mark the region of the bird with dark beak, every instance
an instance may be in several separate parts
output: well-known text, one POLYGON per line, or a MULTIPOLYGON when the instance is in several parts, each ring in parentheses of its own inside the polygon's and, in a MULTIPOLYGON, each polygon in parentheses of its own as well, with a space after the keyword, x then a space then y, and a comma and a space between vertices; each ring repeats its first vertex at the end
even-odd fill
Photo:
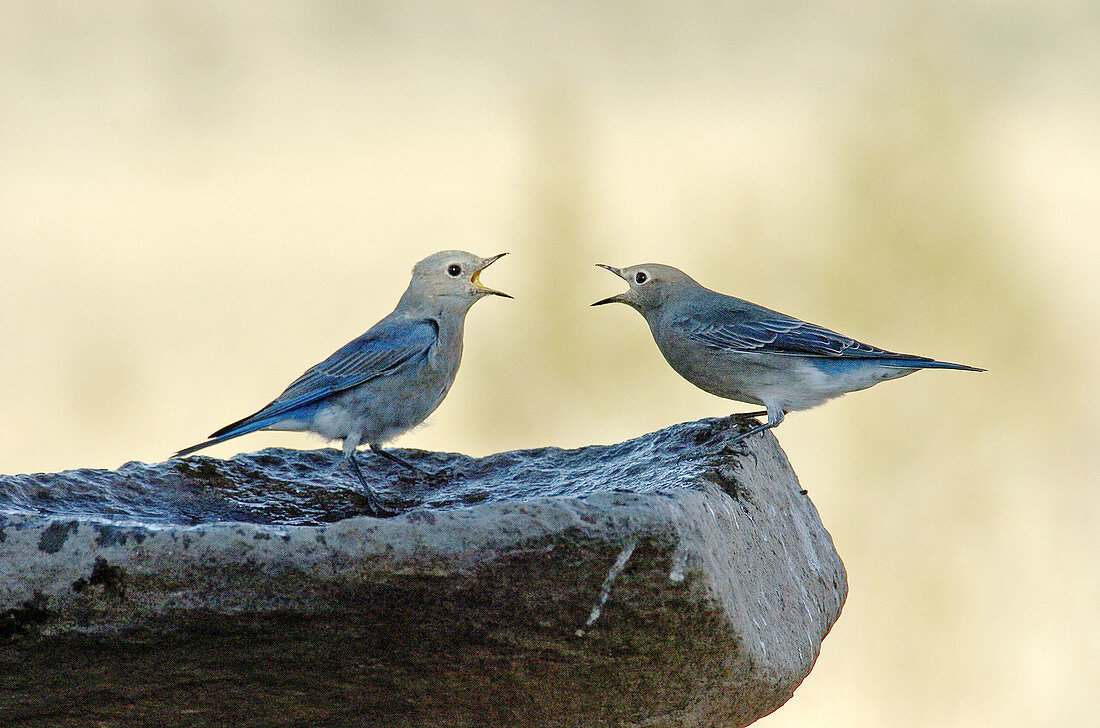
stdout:
POLYGON ((626 281, 630 289, 592 304, 624 303, 645 317, 658 348, 675 371, 702 390, 724 398, 765 406, 766 412, 745 414, 750 417, 767 415, 767 421, 737 436, 732 443, 781 424, 787 412, 811 408, 838 396, 925 369, 985 370, 914 355, 896 353, 865 344, 820 326, 705 288, 679 269, 659 264, 642 264, 623 269, 598 264, 626 281))
POLYGON ((394 515, 379 500, 367 483, 355 458, 358 446, 365 444, 378 456, 416 472, 425 472, 410 462, 382 449, 383 444, 424 421, 439 406, 451 388, 461 360, 465 315, 478 300, 490 295, 513 298, 480 282, 480 274, 505 253, 485 259, 464 251, 451 250, 435 253, 415 265, 409 285, 393 311, 367 331, 300 376, 274 401, 250 416, 217 430, 205 441, 178 451, 177 457, 258 430, 310 431, 330 440, 343 440, 343 453, 362 485, 374 515, 394 515))

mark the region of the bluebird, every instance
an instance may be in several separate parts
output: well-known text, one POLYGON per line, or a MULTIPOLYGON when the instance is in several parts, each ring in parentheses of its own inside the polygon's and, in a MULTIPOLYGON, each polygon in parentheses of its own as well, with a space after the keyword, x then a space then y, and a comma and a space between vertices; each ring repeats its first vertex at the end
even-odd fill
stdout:
POLYGON ((423 472, 399 457, 382 449, 383 444, 424 421, 441 403, 451 387, 460 364, 465 316, 474 303, 488 295, 513 298, 507 294, 484 286, 479 279, 481 272, 505 253, 484 259, 464 251, 442 251, 425 258, 413 268, 411 282, 393 311, 367 331, 300 376, 284 392, 264 408, 211 434, 207 440, 179 451, 177 457, 259 430, 310 431, 330 440, 343 440, 343 453, 366 492, 369 508, 378 515, 388 513, 368 486, 355 457, 358 448, 366 443, 372 452, 413 471, 423 472))
POLYGON ((592 304, 625 303, 645 317, 658 348, 675 371, 697 387, 720 397, 764 406, 766 411, 745 415, 750 417, 767 416, 767 421, 737 436, 731 443, 778 426, 789 412, 811 408, 833 398, 927 368, 979 371, 983 369, 879 349, 822 327, 704 287, 683 272, 667 265, 643 264, 621 269, 599 264, 628 282, 630 290, 592 304))

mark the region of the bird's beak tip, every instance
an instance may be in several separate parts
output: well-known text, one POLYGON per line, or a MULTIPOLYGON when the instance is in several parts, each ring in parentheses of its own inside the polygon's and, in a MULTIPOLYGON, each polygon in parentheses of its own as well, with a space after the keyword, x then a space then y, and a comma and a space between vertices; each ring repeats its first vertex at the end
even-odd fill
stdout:
MULTIPOLYGON (((617 295, 606 298, 591 304, 593 306, 598 306, 606 304, 618 302, 622 303, 626 302, 620 297, 625 294, 617 294, 617 295)), ((597 267, 603 268, 623 279, 623 275, 621 269, 605 264, 596 264, 597 267)))
POLYGON ((483 285, 480 281, 480 275, 482 271, 491 265, 495 261, 508 254, 507 252, 502 252, 485 260, 482 266, 472 276, 471 281, 480 293, 484 295, 494 295, 506 298, 513 299, 514 297, 504 292, 489 288, 483 285))

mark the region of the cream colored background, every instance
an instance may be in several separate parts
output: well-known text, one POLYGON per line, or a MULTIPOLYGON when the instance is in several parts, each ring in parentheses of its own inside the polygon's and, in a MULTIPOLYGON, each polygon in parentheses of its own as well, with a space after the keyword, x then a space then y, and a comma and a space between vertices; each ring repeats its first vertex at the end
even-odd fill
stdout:
MULTIPOLYGON (((617 441, 676 422, 746 409, 694 390, 663 364, 640 317, 625 308, 587 308, 623 285, 593 263, 671 262, 709 285, 886 347, 988 367, 989 373, 926 372, 790 417, 777 433, 850 569, 851 597, 811 677, 765 726, 1082 726, 1098 714, 1100 459, 1097 325, 1100 321, 1100 17, 1094 3, 1044 2, 779 3, 352 3, 0 3, 0 470, 10 473, 157 461, 270 401, 290 380, 391 310, 416 259, 441 248, 514 253, 487 272, 484 281, 518 297, 479 303, 468 319, 465 362, 453 392, 431 421, 396 444, 481 454, 513 448, 617 441)), ((319 447, 309 436, 257 434, 208 451, 219 458, 268 446, 319 447)))

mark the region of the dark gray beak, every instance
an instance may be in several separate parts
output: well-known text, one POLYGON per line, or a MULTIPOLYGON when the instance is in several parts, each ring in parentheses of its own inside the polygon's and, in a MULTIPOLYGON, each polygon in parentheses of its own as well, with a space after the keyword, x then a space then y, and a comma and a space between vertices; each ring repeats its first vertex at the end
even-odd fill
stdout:
MULTIPOLYGON (((590 305, 595 306, 618 302, 623 302, 621 296, 626 294, 620 294, 600 300, 590 305)), ((621 269, 606 264, 596 264, 596 265, 609 271, 622 278, 624 278, 621 269)))

